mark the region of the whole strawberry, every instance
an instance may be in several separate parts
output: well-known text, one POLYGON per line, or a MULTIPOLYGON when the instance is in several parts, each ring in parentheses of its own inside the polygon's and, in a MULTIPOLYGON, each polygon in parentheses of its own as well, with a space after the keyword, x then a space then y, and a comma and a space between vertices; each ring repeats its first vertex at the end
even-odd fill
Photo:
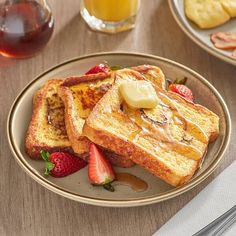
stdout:
POLYGON ((193 102, 194 98, 193 100, 193 95, 191 90, 186 86, 182 84, 177 84, 173 83, 175 84, 170 84, 169 86, 169 90, 178 94, 183 97, 187 100, 191 102, 193 102))
POLYGON ((40 152, 42 157, 45 161, 45 171, 44 173, 46 176, 51 175, 55 177, 64 177, 69 175, 81 169, 87 165, 87 163, 82 159, 71 154, 63 152, 55 152, 51 154, 48 153, 48 152, 42 151, 40 152))
POLYGON ((94 74, 102 72, 109 72, 110 70, 109 66, 105 64, 101 64, 103 63, 96 65, 90 69, 90 70, 85 73, 86 75, 90 74, 94 74))

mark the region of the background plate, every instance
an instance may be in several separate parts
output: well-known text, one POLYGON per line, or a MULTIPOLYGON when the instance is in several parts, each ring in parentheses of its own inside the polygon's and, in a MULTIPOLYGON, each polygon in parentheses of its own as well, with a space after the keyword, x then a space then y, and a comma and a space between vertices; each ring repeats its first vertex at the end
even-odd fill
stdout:
POLYGON ((212 29, 206 30, 202 30, 189 20, 187 18, 185 15, 184 8, 184 0, 168 0, 171 11, 175 19, 183 31, 197 44, 205 50, 224 61, 230 63, 234 65, 236 65, 236 59, 235 59, 230 55, 232 55, 232 51, 221 50, 214 47, 210 40, 210 36, 212 33, 219 32, 236 32, 236 18, 232 19, 228 22, 218 27, 216 27, 212 29))
POLYGON ((95 205, 119 207, 136 206, 144 205, 154 203, 168 199, 178 195, 190 189, 198 184, 211 174, 218 164, 221 159, 229 141, 230 135, 230 118, 228 110, 221 96, 211 84, 197 73, 175 62, 159 57, 149 55, 130 53, 100 53, 77 58, 71 60, 63 63, 43 73, 26 86, 16 99, 9 113, 7 128, 9 143, 12 151, 16 159, 22 168, 34 179, 42 185, 54 192, 71 199, 81 202, 95 205), (87 176, 87 167, 80 171, 74 174, 64 178, 54 178, 52 177, 46 178, 42 175, 44 167, 44 163, 40 161, 31 160, 25 152, 24 143, 27 129, 31 118, 32 110, 32 99, 34 94, 43 84, 47 80, 53 78, 57 79, 69 76, 82 74, 94 65, 105 61, 112 65, 120 65, 124 67, 128 67, 143 64, 150 64, 159 66, 167 77, 172 79, 179 78, 188 77, 187 85, 192 89, 197 102, 204 105, 220 116, 220 137, 210 146, 203 166, 189 183, 181 187, 175 188, 165 183, 137 166, 128 169, 116 168, 119 172, 130 172, 146 181, 149 186, 147 191, 138 193, 125 186, 117 186, 114 193, 109 192, 100 187, 94 187, 89 184, 87 176))

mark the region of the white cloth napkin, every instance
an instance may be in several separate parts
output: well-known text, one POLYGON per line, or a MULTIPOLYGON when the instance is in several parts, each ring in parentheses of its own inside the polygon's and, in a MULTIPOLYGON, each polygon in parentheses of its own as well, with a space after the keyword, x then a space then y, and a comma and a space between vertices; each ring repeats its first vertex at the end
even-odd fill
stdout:
MULTIPOLYGON (((193 199, 174 216, 153 235, 156 236, 168 236, 172 235, 177 236, 189 236, 194 234, 231 208, 236 204, 236 161, 235 161, 228 167, 208 185, 193 199)), ((236 236, 236 223, 234 223, 226 232, 225 230, 224 236, 236 236)))

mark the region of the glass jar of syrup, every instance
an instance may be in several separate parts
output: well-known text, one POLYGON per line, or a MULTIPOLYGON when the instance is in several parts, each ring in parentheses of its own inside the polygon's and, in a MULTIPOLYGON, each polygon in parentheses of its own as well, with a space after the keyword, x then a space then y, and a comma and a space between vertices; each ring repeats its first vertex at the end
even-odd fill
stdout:
POLYGON ((8 57, 16 58, 20 58, 29 57, 35 54, 46 45, 52 34, 54 25, 54 22, 51 11, 46 1, 47 0, 8 0, 2 1, 0 0, 0 55, 8 57))

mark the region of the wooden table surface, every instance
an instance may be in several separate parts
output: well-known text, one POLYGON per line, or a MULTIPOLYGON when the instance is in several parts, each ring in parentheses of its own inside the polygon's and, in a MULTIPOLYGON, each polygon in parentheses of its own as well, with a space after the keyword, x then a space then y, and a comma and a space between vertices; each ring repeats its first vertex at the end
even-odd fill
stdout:
POLYGON ((13 101, 22 88, 37 75, 52 66, 70 58, 90 53, 106 51, 128 51, 148 53, 165 57, 184 64, 200 73, 216 87, 227 102, 232 118, 233 131, 236 127, 236 67, 225 63, 207 53, 197 46, 183 33, 174 20, 171 14, 166 0, 150 0, 142 2, 138 23, 134 30, 114 35, 101 34, 90 31, 83 21, 79 13, 79 1, 67 0, 65 5, 64 1, 50 0, 56 24, 52 40, 40 54, 27 60, 10 60, 0 59, 0 105, 1 109, 0 122, 0 156, 1 160, 0 165, 0 235, 18 236, 37 235, 123 235, 151 235, 187 203, 227 166, 235 159, 236 146, 234 142, 236 135, 232 134, 230 145, 224 159, 214 173, 203 184, 180 196, 162 203, 136 208, 103 208, 78 203, 55 194, 41 186, 23 172, 14 159, 9 149, 6 132, 6 124, 8 112, 13 101))

